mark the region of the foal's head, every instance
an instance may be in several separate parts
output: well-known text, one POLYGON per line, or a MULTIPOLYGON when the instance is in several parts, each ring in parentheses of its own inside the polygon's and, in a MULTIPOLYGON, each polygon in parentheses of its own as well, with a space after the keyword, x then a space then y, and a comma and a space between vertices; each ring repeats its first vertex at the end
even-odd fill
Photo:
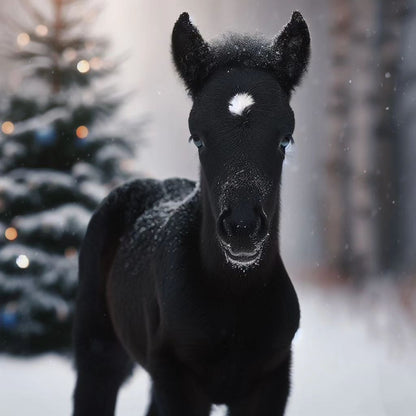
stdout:
POLYGON ((283 161, 287 146, 293 143, 294 115, 289 103, 292 90, 299 83, 308 63, 310 43, 308 28, 299 12, 294 12, 290 22, 272 42, 256 37, 230 35, 218 43, 209 44, 204 41, 196 27, 192 25, 186 12, 182 14, 175 25, 172 36, 172 51, 175 65, 193 100, 193 106, 189 117, 190 139, 198 149, 201 166, 201 186, 204 214, 215 230, 217 243, 226 260, 233 265, 246 268, 260 263, 264 246, 278 245, 277 234, 279 215, 279 191, 283 161))

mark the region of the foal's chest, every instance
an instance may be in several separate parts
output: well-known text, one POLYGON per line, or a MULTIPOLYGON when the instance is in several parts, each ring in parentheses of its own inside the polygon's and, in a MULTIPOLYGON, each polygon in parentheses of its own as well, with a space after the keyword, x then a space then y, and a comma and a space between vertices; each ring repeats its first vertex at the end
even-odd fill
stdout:
POLYGON ((288 322, 281 305, 269 297, 254 299, 241 299, 233 302, 222 300, 199 299, 197 306, 193 305, 190 309, 182 308, 182 312, 169 320, 170 337, 175 354, 180 361, 192 371, 216 402, 222 402, 231 397, 245 394, 256 381, 261 378, 263 374, 276 368, 288 352, 293 334, 288 329, 288 322))

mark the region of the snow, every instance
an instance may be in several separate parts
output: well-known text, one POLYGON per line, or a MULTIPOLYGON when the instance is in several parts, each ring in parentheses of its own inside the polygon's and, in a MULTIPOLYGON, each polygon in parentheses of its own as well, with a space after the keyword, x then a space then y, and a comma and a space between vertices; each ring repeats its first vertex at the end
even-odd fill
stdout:
POLYGON ((84 195, 95 201, 98 205, 108 194, 108 188, 97 183, 92 181, 83 181, 79 186, 79 191, 84 195))
POLYGON ((75 164, 74 164, 72 168, 72 174, 75 178, 77 181, 92 180, 96 182, 99 182, 101 177, 101 172, 97 168, 90 164, 85 162, 79 162, 75 164))
POLYGON ((399 310, 396 302, 392 300, 388 290, 381 294, 378 304, 374 304, 371 291, 367 291, 365 298, 352 294, 329 291, 325 296, 316 289, 299 290, 299 295, 302 312, 301 329, 296 336, 293 373, 294 387, 288 410, 288 415, 299 415, 310 414, 315 415, 360 416, 393 415, 402 416, 413 415, 416 404, 416 399, 414 395, 416 360, 414 353, 416 344, 409 336, 414 329, 407 316, 399 310), (389 317, 390 322, 382 328, 375 321, 375 316, 389 317), (396 331, 399 321, 404 331, 400 336, 396 331))
POLYGON ((22 234, 31 234, 40 229, 44 230, 48 234, 52 233, 55 239, 62 238, 64 234, 77 234, 83 236, 91 216, 91 212, 77 204, 63 204, 60 207, 43 211, 39 213, 24 216, 16 219, 15 224, 22 234))
MULTIPOLYGON (((302 310, 301 330, 297 333, 294 344, 293 386, 286 416, 316 415, 325 416, 413 416, 416 405, 414 390, 416 379, 416 342, 409 316, 400 309, 396 292, 384 284, 378 282, 361 294, 343 289, 329 289, 325 291, 305 285, 297 287, 302 310)), ((2 416, 23 415, 70 415, 71 399, 75 376, 69 359, 53 355, 46 355, 31 359, 14 358, 2 355, 0 359, 0 412, 2 416)), ((147 405, 149 386, 149 378, 143 370, 137 368, 133 376, 121 390, 117 407, 116 416, 143 415, 147 405)), ((222 409, 216 409, 216 416, 224 414, 222 409)))
POLYGON ((25 147, 22 144, 13 142, 8 142, 3 145, 3 152, 4 156, 8 158, 12 158, 24 155, 26 151, 25 147))
POLYGON ((115 144, 110 145, 110 144, 100 149, 95 155, 94 160, 100 165, 105 164, 109 162, 116 161, 130 156, 125 148, 119 145, 115 144))
MULTIPOLYGON (((162 193, 157 203, 153 206, 149 207, 135 222, 132 244, 133 249, 138 246, 137 239, 145 238, 145 241, 152 242, 147 246, 151 250, 155 250, 166 232, 171 232, 176 233, 178 224, 187 219, 187 210, 198 194, 200 189, 198 181, 192 186, 186 181, 174 179, 173 181, 167 181, 162 183, 162 193), (171 229, 166 226, 170 220, 175 214, 178 220, 171 229), (146 239, 145 235, 149 238, 146 239)), ((177 238, 173 237, 169 242, 171 249, 174 250, 173 245, 177 243, 177 238)))
POLYGON ((232 258, 225 249, 224 254, 226 259, 228 263, 230 263, 233 268, 236 268, 242 271, 246 271, 247 270, 251 267, 258 265, 260 260, 262 251, 262 246, 259 251, 255 251, 251 254, 250 252, 247 256, 241 256, 241 259, 232 258))
MULTIPOLYGON (((70 360, 51 354, 32 359, 22 359, 5 356, 0 356, 1 375, 0 380, 0 415, 5 416, 18 416, 70 415, 72 406, 72 393, 75 381, 75 374, 70 360)), ((149 377, 144 370, 137 368, 132 378, 127 381, 120 392, 117 404, 116 415, 130 416, 144 415, 147 407, 150 387, 149 377)), ((211 414, 218 416, 222 414, 220 408, 211 414)))
MULTIPOLYGON (((33 189, 36 189, 42 187, 67 188, 74 188, 74 180, 69 174, 48 169, 32 169, 18 168, 9 173, 7 178, 5 177, 1 180, 5 182, 3 186, 9 186, 10 188, 14 188, 18 183, 27 184, 33 189)), ((13 192, 12 189, 7 189, 7 193, 13 192)))
MULTIPOLYGON (((94 169, 87 170, 84 164, 79 163, 73 177, 69 174, 46 169, 31 169, 19 168, 12 171, 6 176, 0 178, 0 190, 9 205, 13 208, 13 204, 25 204, 28 210, 32 212, 40 211, 47 216, 53 215, 55 218, 54 222, 57 223, 57 215, 66 215, 66 220, 72 220, 68 217, 76 218, 84 228, 89 219, 91 213, 87 209, 74 207, 73 214, 70 213, 72 209, 69 204, 63 212, 49 210, 45 212, 45 204, 50 206, 50 199, 58 197, 62 202, 69 201, 81 201, 83 205, 95 207, 108 192, 108 188, 104 185, 95 182, 93 187, 91 184, 94 179, 94 169), (30 199, 28 196, 30 192, 30 199)), ((42 215, 38 212, 29 217, 34 220, 36 215, 42 215)))
POLYGON ((16 260, 20 254, 24 254, 31 258, 35 258, 38 264, 48 263, 53 257, 47 254, 40 258, 38 250, 37 250, 32 247, 17 243, 12 242, 6 245, 5 245, 0 248, 0 263, 5 269, 0 271, 0 276, 4 270, 6 272, 6 265, 15 265, 16 260))
POLYGON ((235 255, 230 244, 228 244, 221 240, 218 241, 222 247, 226 260, 233 268, 238 269, 243 272, 246 272, 250 267, 254 267, 259 265, 262 256, 263 248, 265 242, 270 235, 266 233, 266 237, 257 242, 252 253, 243 253, 246 255, 241 257, 241 259, 231 256, 235 255))
MULTIPOLYGON (((273 189, 272 182, 256 167, 248 164, 240 170, 238 166, 230 164, 227 178, 221 186, 219 207, 220 205, 220 212, 223 212, 230 207, 237 196, 241 199, 242 191, 249 195, 268 195, 273 189), (240 184, 244 184, 243 188, 240 184)), ((226 261, 234 268, 245 272, 251 267, 257 266, 260 262, 264 245, 270 234, 267 234, 264 239, 256 242, 253 252, 259 253, 257 257, 247 261, 235 259, 228 255, 230 251, 233 251, 231 246, 221 240, 219 242, 222 247, 226 261)))
POLYGON ((69 115, 67 109, 60 107, 54 108, 41 115, 37 115, 33 117, 15 124, 15 130, 14 134, 17 135, 29 132, 33 130, 39 130, 49 126, 58 120, 63 120, 69 118, 69 115))
POLYGON ((160 203, 156 208, 156 212, 164 218, 163 223, 161 227, 162 228, 166 226, 173 215, 178 212, 178 210, 184 206, 196 196, 200 190, 200 186, 199 182, 196 182, 194 187, 192 191, 187 194, 183 199, 179 200, 170 200, 160 203))
POLYGON ((7 195, 7 199, 14 200, 20 198, 24 198, 27 194, 27 187, 12 180, 10 180, 10 178, 9 178, 4 177, 0 178, 0 192, 5 195, 7 195))

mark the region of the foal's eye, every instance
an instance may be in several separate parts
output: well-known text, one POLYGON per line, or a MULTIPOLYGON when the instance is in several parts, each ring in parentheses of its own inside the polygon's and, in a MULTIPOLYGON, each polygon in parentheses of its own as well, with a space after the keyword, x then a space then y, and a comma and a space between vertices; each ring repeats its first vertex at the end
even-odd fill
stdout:
POLYGON ((189 139, 189 143, 190 142, 192 141, 198 149, 204 146, 202 139, 195 135, 191 135, 189 139))
POLYGON ((284 136, 281 140, 279 145, 282 150, 285 150, 289 145, 294 143, 294 140, 291 134, 284 136))

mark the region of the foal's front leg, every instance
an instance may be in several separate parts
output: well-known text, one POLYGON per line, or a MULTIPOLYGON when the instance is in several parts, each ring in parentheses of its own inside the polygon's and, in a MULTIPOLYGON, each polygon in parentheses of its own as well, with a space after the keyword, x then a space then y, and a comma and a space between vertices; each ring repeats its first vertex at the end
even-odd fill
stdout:
POLYGON ((150 371, 153 383, 152 390, 152 400, 148 411, 148 415, 167 416, 209 416, 211 405, 210 401, 202 391, 191 375, 183 366, 172 359, 159 359, 151 365, 150 371))
POLYGON ((291 356, 289 355, 276 371, 270 374, 261 382, 255 388, 251 394, 244 398, 229 405, 229 416, 283 416, 290 388, 290 368, 291 356))

